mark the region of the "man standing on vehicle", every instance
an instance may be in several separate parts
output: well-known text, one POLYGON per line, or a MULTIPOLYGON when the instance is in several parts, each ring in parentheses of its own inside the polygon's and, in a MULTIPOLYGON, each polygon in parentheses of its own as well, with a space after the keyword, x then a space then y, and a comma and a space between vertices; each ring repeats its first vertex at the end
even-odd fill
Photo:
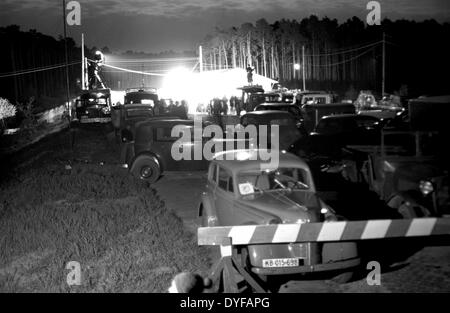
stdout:
POLYGON ((93 89, 95 84, 95 88, 97 88, 97 84, 100 84, 101 89, 105 89, 106 87, 103 82, 99 74, 103 65, 105 61, 105 57, 101 51, 96 51, 95 54, 94 59, 93 61, 89 61, 88 74, 89 72, 89 89, 93 89))
POLYGON ((252 85, 253 83, 253 75, 254 67, 253 67, 249 65, 248 65, 246 69, 247 73, 247 78, 249 85, 252 85))

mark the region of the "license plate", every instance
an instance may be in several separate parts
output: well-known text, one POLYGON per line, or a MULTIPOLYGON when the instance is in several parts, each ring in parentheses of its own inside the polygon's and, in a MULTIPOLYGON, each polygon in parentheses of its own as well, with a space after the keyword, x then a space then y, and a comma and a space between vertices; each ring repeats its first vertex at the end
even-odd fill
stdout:
POLYGON ((262 264, 264 268, 269 268, 288 267, 298 267, 299 265, 299 258, 284 258, 280 259, 263 259, 263 263, 262 264))
POLYGON ((84 116, 82 116, 81 119, 81 123, 106 123, 111 121, 111 118, 88 118, 84 116))

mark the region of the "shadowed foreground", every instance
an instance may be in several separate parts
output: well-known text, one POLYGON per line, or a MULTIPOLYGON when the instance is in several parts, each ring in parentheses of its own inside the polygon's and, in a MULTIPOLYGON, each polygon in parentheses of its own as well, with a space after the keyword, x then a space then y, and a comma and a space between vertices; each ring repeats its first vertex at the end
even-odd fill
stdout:
MULTIPOLYGON (((165 292, 175 274, 184 270, 205 273, 210 267, 206 249, 197 246, 195 237, 183 228, 182 221, 169 210, 148 185, 129 176, 127 171, 116 165, 76 164, 69 170, 56 162, 45 162, 38 167, 32 165, 0 184, 0 292, 165 292), (82 285, 69 287, 66 282, 68 271, 65 266, 70 260, 81 263, 82 285)), ((80 137, 79 146, 101 151, 103 147, 87 144, 94 136, 102 136, 99 131, 86 133, 80 137)), ((59 152, 53 151, 53 156, 59 152)))

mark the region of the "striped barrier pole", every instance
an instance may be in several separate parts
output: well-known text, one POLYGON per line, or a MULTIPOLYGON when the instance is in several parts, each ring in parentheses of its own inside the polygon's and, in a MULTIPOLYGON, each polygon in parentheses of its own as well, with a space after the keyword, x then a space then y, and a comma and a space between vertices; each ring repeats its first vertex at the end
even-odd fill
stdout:
POLYGON ((349 221, 318 223, 290 224, 262 225, 230 226, 222 227, 204 227, 198 228, 198 245, 218 245, 222 246, 279 243, 314 242, 354 241, 374 239, 408 237, 421 237, 450 234, 450 218, 417 218, 413 219, 383 220, 349 221))

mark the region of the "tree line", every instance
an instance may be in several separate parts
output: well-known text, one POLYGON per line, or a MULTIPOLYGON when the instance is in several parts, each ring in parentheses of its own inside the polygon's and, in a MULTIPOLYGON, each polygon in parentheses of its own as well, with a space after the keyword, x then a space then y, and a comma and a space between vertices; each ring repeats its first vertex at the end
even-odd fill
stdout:
MULTIPOLYGON (((392 92, 401 88, 408 90, 410 96, 450 93, 447 73, 450 73, 450 47, 447 43, 450 33, 450 24, 427 20, 419 22, 404 20, 383 20, 381 26, 369 26, 355 16, 340 24, 335 18, 310 16, 299 21, 284 19, 270 23, 263 19, 236 27, 215 30, 202 41, 204 66, 205 70, 239 67, 244 68, 251 63, 257 73, 279 80, 286 86, 294 88, 302 87, 302 72, 304 66, 307 90, 326 89, 343 93, 350 88, 380 91, 382 75, 383 32, 386 36, 385 50, 386 92, 392 92), (303 66, 298 70, 294 68, 294 63, 303 66)), ((67 43, 70 67, 69 72, 70 90, 73 97, 80 92, 81 67, 76 63, 81 61, 81 49, 72 38, 56 38, 40 33, 35 30, 23 31, 16 24, 0 28, 0 40, 2 44, 0 51, 0 97, 9 99, 12 103, 25 102, 31 97, 44 104, 50 103, 49 99, 59 99, 59 103, 65 99, 66 91, 65 68, 61 67, 51 70, 34 72, 24 75, 10 75, 30 69, 41 69, 49 66, 63 65, 65 61, 64 47, 67 43)), ((151 54, 131 51, 118 55, 122 58, 193 57, 198 56, 197 51, 174 52, 170 51, 151 54)), ((86 57, 92 57, 97 47, 85 48, 86 57)), ((103 52, 111 53, 107 47, 102 47, 103 52)), ((115 79, 112 73, 105 79, 115 79)), ((142 66, 137 61, 136 68, 142 66)))
MULTIPOLYGON (((0 27, 0 41, 2 45, 0 52, 0 96, 9 99, 12 103, 27 102, 31 97, 35 98, 36 106, 62 104, 66 97, 65 46, 65 41, 63 37, 56 38, 40 33, 33 29, 26 32, 21 30, 17 24, 5 27, 0 27), (54 66, 59 66, 50 70, 40 70, 54 66), (23 72, 27 74, 15 75, 23 72)), ((74 40, 70 37, 66 39, 69 64, 69 77, 71 96, 78 94, 81 89, 80 81, 81 75, 81 47, 77 46, 74 40)), ((93 47, 92 49, 85 48, 86 56, 91 57, 97 48, 93 47)))
POLYGON ((327 17, 320 19, 314 15, 299 21, 283 19, 270 24, 264 19, 259 19, 254 23, 245 23, 240 26, 223 29, 216 28, 214 32, 209 35, 202 41, 204 65, 206 69, 220 69, 252 65, 257 73, 271 78, 278 79, 287 86, 299 88, 302 84, 303 66, 308 89, 338 89, 345 90, 351 86, 364 89, 372 89, 379 92, 381 88, 383 58, 383 33, 386 34, 385 46, 386 92, 392 92, 406 86, 415 93, 436 93, 449 92, 448 85, 442 79, 450 68, 448 57, 450 51, 446 42, 450 34, 450 23, 441 24, 432 19, 421 22, 403 20, 391 21, 387 19, 383 20, 381 26, 370 26, 355 16, 342 23, 327 17), (296 70, 295 64, 301 65, 296 70))

